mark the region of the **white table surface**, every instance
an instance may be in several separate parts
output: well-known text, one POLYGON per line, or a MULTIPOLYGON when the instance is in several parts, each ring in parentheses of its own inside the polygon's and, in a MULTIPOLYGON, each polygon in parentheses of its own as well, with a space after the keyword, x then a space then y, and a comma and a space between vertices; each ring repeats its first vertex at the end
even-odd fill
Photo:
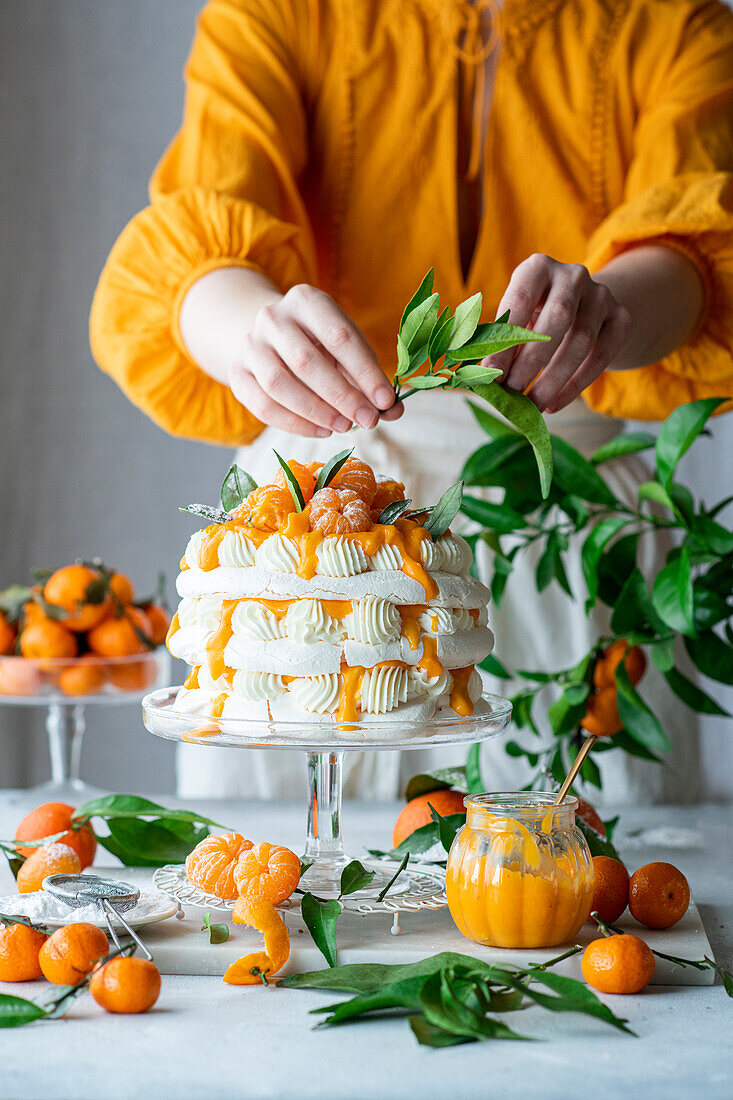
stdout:
MULTIPOLYGON (((379 1020, 315 1033, 309 1009, 339 999, 334 993, 227 986, 217 977, 165 977, 159 1003, 146 1015, 125 1017, 105 1014, 87 995, 75 1002, 65 1018, 0 1032, 0 1099, 5 1100, 128 1100, 137 1096, 182 1100, 221 1097, 378 1100, 457 1097, 464 1100, 535 1095, 542 1098, 607 1097, 730 1097, 733 1074, 733 1003, 720 987, 652 987, 636 997, 606 997, 616 1013, 628 1019, 639 1038, 627 1037, 589 1019, 531 1008, 522 1013, 520 1030, 543 1041, 534 1043, 486 1042, 438 1051, 418 1047, 405 1020, 379 1020)), ((673 861, 689 876, 716 958, 730 968, 733 958, 733 807, 706 806, 623 811, 619 837, 621 851, 631 868, 655 858, 673 861)), ((196 808, 256 839, 273 838, 298 850, 304 829, 303 805, 201 802, 196 808)), ((396 805, 346 803, 344 817, 346 846, 358 856, 359 845, 387 847, 396 805)), ((0 836, 9 837, 20 816, 40 801, 35 794, 0 792, 0 836)), ((28 998, 40 993, 42 982, 1 987, 28 998)), ((6 867, 0 868, 0 893, 9 893, 13 885, 6 867)))

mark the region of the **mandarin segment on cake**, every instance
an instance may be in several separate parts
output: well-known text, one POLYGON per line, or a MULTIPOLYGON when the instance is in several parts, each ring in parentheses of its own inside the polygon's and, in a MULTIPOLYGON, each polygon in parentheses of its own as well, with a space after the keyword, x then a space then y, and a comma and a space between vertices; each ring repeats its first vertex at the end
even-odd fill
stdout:
POLYGON ((176 585, 181 600, 168 635, 168 650, 191 665, 191 672, 177 696, 177 710, 205 716, 280 721, 358 723, 429 719, 437 714, 471 716, 482 695, 481 679, 476 667, 492 650, 493 636, 487 625, 488 589, 468 573, 473 559, 468 542, 448 529, 460 502, 460 487, 454 485, 435 507, 411 513, 403 484, 390 478, 378 478, 366 463, 342 454, 325 465, 284 462, 270 485, 258 486, 241 470, 246 485, 254 486, 229 513, 192 505, 190 509, 220 520, 190 536, 176 585))

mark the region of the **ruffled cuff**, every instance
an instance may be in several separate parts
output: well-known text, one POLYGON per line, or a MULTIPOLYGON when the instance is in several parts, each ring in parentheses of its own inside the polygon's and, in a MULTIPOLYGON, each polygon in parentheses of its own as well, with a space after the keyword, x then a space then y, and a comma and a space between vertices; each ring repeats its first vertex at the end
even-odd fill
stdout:
POLYGON ((90 319, 90 340, 93 354, 100 367, 113 377, 131 401, 169 433, 229 447, 247 444, 257 436, 264 426, 236 400, 229 388, 206 375, 187 354, 178 326, 179 306, 191 284, 208 271, 221 266, 247 266, 261 271, 282 290, 303 281, 316 281, 303 232, 296 226, 284 223, 259 206, 202 188, 194 188, 162 198, 136 216, 120 235, 104 267, 93 300, 90 319))
POLYGON ((722 173, 688 173, 659 184, 615 210, 597 229, 590 241, 586 265, 594 272, 631 246, 642 243, 661 243, 684 253, 697 267, 705 290, 705 305, 699 322, 684 344, 658 363, 632 371, 607 371, 583 393, 588 405, 596 411, 616 417, 642 420, 663 419, 682 403, 709 396, 723 396, 733 394, 733 175, 722 173))

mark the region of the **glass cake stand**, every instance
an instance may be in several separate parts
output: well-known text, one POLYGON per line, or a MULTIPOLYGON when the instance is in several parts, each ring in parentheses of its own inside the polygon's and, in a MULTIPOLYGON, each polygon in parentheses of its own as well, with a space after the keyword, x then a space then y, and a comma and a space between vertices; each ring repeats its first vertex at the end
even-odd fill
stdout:
MULTIPOLYGON (((469 718, 454 714, 423 720, 388 721, 373 716, 367 723, 335 725, 331 720, 310 723, 203 717, 176 711, 175 704, 178 688, 170 686, 151 693, 142 700, 144 726, 154 735, 174 741, 205 745, 248 748, 299 749, 306 753, 308 788, 307 831, 302 860, 311 865, 301 878, 301 886, 324 898, 339 896, 341 871, 354 858, 344 853, 341 825, 343 752, 350 750, 391 751, 423 748, 444 744, 467 745, 499 735, 508 727, 512 709, 510 701, 495 695, 484 695, 469 718)), ((397 866, 387 860, 360 860, 375 876, 368 887, 341 900, 344 908, 362 912, 392 912, 440 907, 445 904, 443 875, 437 869, 407 867, 381 901, 378 897, 393 876, 397 866)), ((155 885, 182 903, 231 910, 235 904, 204 894, 187 881, 182 867, 170 865, 157 871, 155 885)))
POLYGON ((51 769, 51 780, 36 787, 35 791, 57 799, 96 795, 97 789, 86 784, 80 777, 82 747, 86 724, 85 707, 139 703, 145 694, 170 677, 171 658, 164 646, 147 653, 113 658, 28 658, 21 656, 0 656, 0 706, 43 707, 46 711, 45 727, 48 740, 51 769), (86 680, 74 680, 77 672, 86 673, 86 680))

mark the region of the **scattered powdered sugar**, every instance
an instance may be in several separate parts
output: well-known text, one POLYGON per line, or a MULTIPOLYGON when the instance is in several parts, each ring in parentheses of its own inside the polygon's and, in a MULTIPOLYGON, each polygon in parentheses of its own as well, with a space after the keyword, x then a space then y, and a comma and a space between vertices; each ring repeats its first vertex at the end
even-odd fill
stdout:
MULTIPOLYGON (((67 905, 42 890, 30 893, 0 897, 0 913, 12 916, 25 916, 34 921, 54 920, 83 921, 105 923, 104 918, 97 904, 92 903, 76 908, 67 905)), ((141 893, 136 905, 122 913, 126 921, 136 923, 149 917, 154 916, 170 908, 171 902, 166 896, 159 893, 141 893)), ((112 918, 113 925, 118 923, 112 918)))

